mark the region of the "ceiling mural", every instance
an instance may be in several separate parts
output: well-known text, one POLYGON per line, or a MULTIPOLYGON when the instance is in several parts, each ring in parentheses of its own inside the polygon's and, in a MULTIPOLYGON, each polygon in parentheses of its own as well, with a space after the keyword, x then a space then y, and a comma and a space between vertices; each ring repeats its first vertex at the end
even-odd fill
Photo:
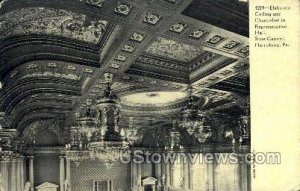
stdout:
POLYGON ((78 14, 68 11, 56 9, 45 8, 39 7, 41 8, 28 8, 10 12, 0 17, 0 39, 6 38, 10 36, 23 35, 38 34, 60 36, 73 39, 97 44, 101 39, 108 25, 108 22, 104 20, 87 20, 86 15, 78 14))
POLYGON ((158 56, 164 57, 183 62, 190 62, 202 53, 201 49, 194 47, 190 45, 179 43, 173 40, 160 37, 158 37, 158 39, 151 44, 146 50, 147 53, 152 54, 158 56))

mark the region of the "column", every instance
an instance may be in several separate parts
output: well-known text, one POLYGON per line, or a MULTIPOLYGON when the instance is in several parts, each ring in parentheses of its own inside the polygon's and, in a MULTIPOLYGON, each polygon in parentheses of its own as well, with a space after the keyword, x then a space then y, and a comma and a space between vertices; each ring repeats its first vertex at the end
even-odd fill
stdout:
POLYGON ((64 189, 70 191, 71 191, 71 163, 70 159, 67 158, 66 161, 66 181, 65 188, 66 186, 69 187, 64 189))
POLYGON ((137 186, 137 177, 138 179, 137 170, 137 165, 132 158, 131 163, 131 186, 132 188, 137 186))
POLYGON ((64 191, 65 174, 65 158, 63 156, 59 156, 60 162, 60 191, 64 191))
POLYGON ((3 160, 5 161, 1 161, 1 174, 2 182, 4 190, 8 190, 9 181, 8 177, 9 179, 8 169, 9 161, 3 160))
POLYGON ((206 183, 207 189, 209 191, 214 191, 214 169, 215 167, 214 162, 213 160, 209 160, 208 162, 207 160, 206 168, 207 166, 206 170, 207 170, 206 174, 207 178, 206 177, 207 181, 206 183))
POLYGON ((16 167, 16 173, 15 171, 16 175, 16 190, 21 190, 21 158, 17 158, 16 161, 16 165, 15 163, 16 167))
POLYGON ((240 180, 241 186, 241 191, 246 191, 250 190, 249 187, 250 184, 248 184, 248 178, 250 178, 249 171, 250 165, 249 165, 245 162, 243 162, 240 167, 240 171, 241 175, 240 179, 242 180, 240 180))
POLYGON ((17 163, 16 159, 12 159, 10 165, 10 173, 11 171, 10 178, 10 190, 13 191, 18 191, 17 188, 17 183, 16 168, 16 163, 17 163))
POLYGON ((169 160, 166 164, 165 162, 165 172, 166 176, 165 174, 166 178, 166 186, 169 187, 170 185, 170 178, 171 180, 170 171, 170 165, 169 160))
POLYGON ((24 158, 22 155, 19 160, 20 160, 20 170, 19 174, 20 178, 20 183, 21 185, 20 186, 21 190, 24 190, 24 183, 25 185, 24 176, 24 158))
POLYGON ((192 190, 193 188, 193 176, 194 168, 193 170, 194 166, 191 160, 188 160, 189 168, 189 189, 192 190))
POLYGON ((34 191, 34 156, 30 156, 28 157, 29 159, 29 181, 31 185, 31 191, 34 191))
POLYGON ((155 175, 158 180, 158 185, 161 185, 161 163, 155 163, 155 175))
POLYGON ((161 163, 161 180, 162 190, 165 190, 163 189, 165 185, 166 180, 165 182, 166 177, 165 172, 165 160, 162 160, 161 163))
POLYGON ((161 189, 161 184, 162 186, 161 179, 161 175, 162 177, 161 170, 161 161, 158 162, 160 163, 155 163, 155 175, 157 179, 157 189, 155 190, 160 191, 161 189))
POLYGON ((240 180, 241 172, 241 168, 240 159, 238 156, 238 162, 239 163, 235 164, 235 176, 234 174, 235 189, 237 191, 241 191, 241 178, 240 180))
POLYGON ((136 186, 140 187, 141 185, 142 170, 142 165, 139 161, 139 163, 137 163, 137 181, 136 186))
POLYGON ((169 166, 170 164, 170 186, 174 186, 174 163, 170 163, 169 166))
POLYGON ((187 160, 183 160, 183 165, 182 163, 183 167, 183 179, 184 183, 183 181, 184 186, 184 190, 188 190, 189 186, 189 175, 188 168, 189 170, 187 160))

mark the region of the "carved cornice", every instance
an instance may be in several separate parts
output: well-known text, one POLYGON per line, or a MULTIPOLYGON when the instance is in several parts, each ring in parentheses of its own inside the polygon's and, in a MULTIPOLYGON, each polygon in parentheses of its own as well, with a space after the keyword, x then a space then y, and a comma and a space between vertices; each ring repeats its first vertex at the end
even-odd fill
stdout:
POLYGON ((126 71, 127 74, 129 74, 138 76, 142 76, 156 79, 168 81, 172 82, 183 83, 188 83, 189 81, 188 77, 184 75, 179 77, 180 76, 173 76, 166 74, 160 74, 155 72, 147 71, 139 69, 133 68, 131 68, 126 71), (187 78, 184 78, 185 77, 187 78))
POLYGON ((162 58, 150 55, 148 55, 144 54, 137 58, 135 62, 140 63, 146 64, 148 65, 152 65, 160 68, 164 68, 172 70, 181 71, 179 72, 184 72, 188 73, 188 69, 187 64, 185 64, 177 62, 162 58))

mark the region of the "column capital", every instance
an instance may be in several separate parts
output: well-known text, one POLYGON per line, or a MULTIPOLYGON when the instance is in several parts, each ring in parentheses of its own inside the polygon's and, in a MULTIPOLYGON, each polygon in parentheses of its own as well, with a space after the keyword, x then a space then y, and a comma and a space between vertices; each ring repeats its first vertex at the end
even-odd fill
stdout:
POLYGON ((61 159, 65 159, 67 157, 64 155, 60 155, 59 158, 61 159))
POLYGON ((25 158, 25 156, 21 155, 17 158, 20 160, 24 160, 25 158))
POLYGON ((28 155, 27 158, 32 159, 34 159, 35 156, 33 155, 28 155))

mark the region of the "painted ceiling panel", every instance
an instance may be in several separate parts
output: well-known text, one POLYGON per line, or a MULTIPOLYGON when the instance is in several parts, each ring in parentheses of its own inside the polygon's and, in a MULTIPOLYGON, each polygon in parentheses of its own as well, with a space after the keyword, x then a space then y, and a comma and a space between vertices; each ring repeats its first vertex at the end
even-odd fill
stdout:
POLYGON ((158 39, 151 44, 147 49, 146 52, 153 55, 159 56, 176 60, 183 62, 189 62, 196 58, 198 56, 202 54, 204 52, 200 49, 190 45, 180 43, 173 40, 160 37, 158 37, 158 39))

